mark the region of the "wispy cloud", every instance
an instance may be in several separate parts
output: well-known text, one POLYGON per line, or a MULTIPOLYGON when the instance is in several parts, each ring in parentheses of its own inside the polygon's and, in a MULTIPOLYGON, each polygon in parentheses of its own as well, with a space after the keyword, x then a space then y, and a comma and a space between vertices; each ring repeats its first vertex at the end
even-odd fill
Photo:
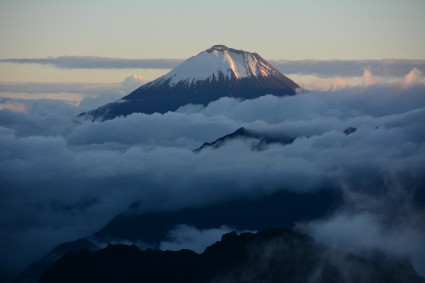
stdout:
POLYGON ((103 69, 133 69, 137 68, 152 69, 168 69, 173 68, 184 60, 178 59, 136 59, 114 58, 91 56, 62 56, 58 57, 38 58, 16 58, 0 59, 0 62, 6 63, 27 64, 36 64, 53 66, 57 68, 74 69, 96 69, 94 68, 103 69))

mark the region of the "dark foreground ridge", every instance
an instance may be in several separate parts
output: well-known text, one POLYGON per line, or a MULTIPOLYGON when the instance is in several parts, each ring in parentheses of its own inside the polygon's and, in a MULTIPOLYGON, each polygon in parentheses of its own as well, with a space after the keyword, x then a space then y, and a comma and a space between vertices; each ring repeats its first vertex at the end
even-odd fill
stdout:
POLYGON ((41 276, 39 283, 53 283, 66 282, 70 283, 99 282, 107 283, 112 282, 180 282, 184 283, 223 282, 312 282, 320 283, 345 282, 357 282, 414 283, 425 282, 422 278, 418 276, 408 260, 400 258, 396 258, 381 254, 373 254, 358 256, 345 253, 319 245, 306 235, 289 229, 270 229, 259 233, 225 234, 220 241, 210 246, 201 254, 197 254, 189 250, 171 251, 163 251, 148 249, 143 251, 133 245, 110 245, 104 249, 94 252, 83 251, 77 252, 69 252, 55 263, 50 269, 41 276))
POLYGON ((312 220, 325 217, 337 209, 342 201, 342 196, 333 189, 324 189, 314 193, 296 193, 284 190, 262 196, 242 197, 201 207, 195 207, 163 212, 139 212, 140 204, 135 203, 128 210, 112 219, 107 225, 93 235, 70 242, 59 245, 41 259, 34 263, 21 273, 16 283, 34 282, 44 272, 59 258, 69 251, 76 251, 87 250, 94 251, 100 248, 97 243, 111 243, 142 242, 151 247, 159 247, 160 242, 166 239, 168 233, 178 225, 184 224, 201 229, 211 229, 224 225, 240 231, 246 230, 259 231, 273 227, 292 227, 293 223, 312 220))

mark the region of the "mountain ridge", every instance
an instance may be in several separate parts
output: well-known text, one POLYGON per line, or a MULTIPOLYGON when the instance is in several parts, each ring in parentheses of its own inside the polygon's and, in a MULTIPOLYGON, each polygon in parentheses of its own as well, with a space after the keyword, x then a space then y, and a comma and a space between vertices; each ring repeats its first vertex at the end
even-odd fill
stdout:
POLYGON ((206 248, 204 252, 199 254, 189 250, 171 251, 162 251, 150 249, 142 250, 135 246, 121 245, 110 245, 103 249, 94 252, 84 251, 67 253, 39 278, 39 283, 68 282, 182 282, 186 283, 219 282, 318 282, 347 282, 346 278, 351 278, 358 282, 413 283, 423 283, 424 279, 419 277, 408 260, 379 253, 375 253, 364 255, 355 255, 316 243, 312 238, 307 235, 292 229, 273 228, 255 233, 246 232, 239 234, 235 232, 224 234, 220 240, 206 248))

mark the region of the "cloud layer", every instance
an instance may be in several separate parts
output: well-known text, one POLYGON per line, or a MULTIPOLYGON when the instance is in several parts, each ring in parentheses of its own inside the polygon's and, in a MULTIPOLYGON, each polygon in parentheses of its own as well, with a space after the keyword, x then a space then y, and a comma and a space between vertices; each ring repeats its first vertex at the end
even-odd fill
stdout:
MULTIPOLYGON (((422 235, 424 229, 413 225, 422 212, 416 200, 423 196, 425 153, 425 85, 414 80, 408 84, 377 84, 328 92, 312 92, 295 96, 278 98, 268 95, 253 100, 241 101, 230 98, 223 98, 204 107, 193 105, 184 106, 174 113, 146 115, 137 114, 104 122, 85 122, 77 125, 70 119, 80 112, 81 108, 57 101, 2 101, 0 109, 0 242, 0 265, 19 268, 41 256, 57 244, 89 235, 99 229, 114 216, 136 201, 141 201, 143 211, 171 210, 183 207, 199 206, 244 194, 255 195, 283 189, 301 192, 312 191, 326 186, 341 189, 347 196, 347 206, 354 214, 366 212, 376 216, 379 221, 391 221, 390 211, 413 221, 411 225, 394 227, 422 235), (216 150, 208 149, 196 154, 191 151, 206 141, 212 141, 241 127, 271 134, 298 137, 291 145, 270 145, 262 151, 251 151, 245 140, 233 141, 216 150), (358 128, 355 133, 346 136, 342 131, 350 126, 358 128)), ((180 230, 174 238, 164 244, 182 242, 179 235, 187 235, 180 230)))
MULTIPOLYGON (((375 75, 380 76, 396 77, 403 76, 413 68, 425 73, 425 60, 393 59, 384 59, 380 60, 269 60, 270 63, 285 74, 294 74, 315 75, 323 77, 345 76, 346 77, 361 76, 365 69, 370 69, 375 75)), ((104 69, 171 69, 175 67, 183 61, 183 59, 134 59, 114 58, 90 56, 61 56, 59 57, 37 58, 14 58, 0 59, 0 63, 29 64, 49 65, 58 68, 73 69, 77 68, 84 69, 94 69, 92 68, 104 69)))

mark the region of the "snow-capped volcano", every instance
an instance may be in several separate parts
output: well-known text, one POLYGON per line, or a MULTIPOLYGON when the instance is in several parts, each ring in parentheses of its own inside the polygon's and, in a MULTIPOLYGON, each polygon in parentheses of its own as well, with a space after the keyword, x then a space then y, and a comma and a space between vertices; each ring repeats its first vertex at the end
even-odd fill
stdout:
POLYGON ((79 115, 80 118, 87 118, 93 120, 105 120, 137 112, 150 114, 155 112, 164 113, 170 111, 174 111, 178 108, 187 104, 200 104, 205 105, 222 97, 235 97, 243 99, 252 99, 267 94, 271 94, 279 96, 286 95, 293 95, 299 86, 291 80, 282 74, 257 54, 229 48, 223 45, 216 45, 186 60, 168 73, 151 82, 144 85, 128 95, 116 102, 105 105, 97 109, 79 115))
POLYGON ((153 86, 165 82, 174 85, 180 82, 184 82, 190 85, 195 84, 200 81, 212 81, 217 80, 222 76, 226 79, 238 79, 245 78, 277 76, 282 75, 275 69, 257 54, 242 51, 229 48, 223 45, 217 45, 201 53, 196 56, 189 58, 173 70, 167 74, 154 81, 153 86))

